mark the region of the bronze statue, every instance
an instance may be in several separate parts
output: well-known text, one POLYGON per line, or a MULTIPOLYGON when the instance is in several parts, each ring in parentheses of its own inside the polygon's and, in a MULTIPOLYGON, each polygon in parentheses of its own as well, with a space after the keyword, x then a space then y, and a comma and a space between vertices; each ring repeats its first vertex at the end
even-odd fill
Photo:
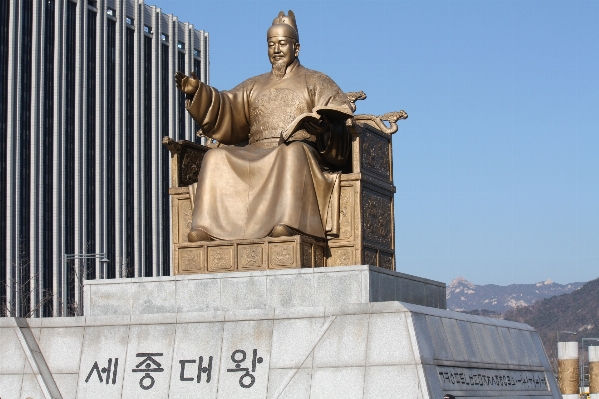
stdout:
POLYGON ((339 169, 345 162, 349 152, 350 138, 345 125, 347 119, 353 116, 347 97, 327 75, 302 67, 298 58, 300 47, 298 30, 293 12, 289 11, 287 16, 281 11, 267 32, 268 54, 273 69, 268 73, 250 78, 229 91, 220 91, 201 82, 193 73, 189 77, 178 71, 175 78, 178 89, 187 95, 186 107, 189 113, 200 126, 203 134, 225 145, 208 151, 203 159, 194 204, 191 228, 188 238, 190 242, 218 239, 232 240, 295 235, 299 233, 318 238, 333 237, 338 234, 340 180, 339 169))

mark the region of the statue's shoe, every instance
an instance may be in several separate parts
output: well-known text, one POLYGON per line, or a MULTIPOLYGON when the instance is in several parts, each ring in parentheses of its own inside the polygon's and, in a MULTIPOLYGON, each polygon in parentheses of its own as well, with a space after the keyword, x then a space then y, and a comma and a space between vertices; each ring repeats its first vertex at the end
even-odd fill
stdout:
POLYGON ((287 226, 282 224, 277 224, 272 230, 270 236, 273 237, 285 237, 294 235, 292 230, 288 227, 287 226))
POLYGON ((190 242, 207 241, 211 241, 212 239, 208 233, 201 229, 194 229, 188 233, 188 241, 190 242))

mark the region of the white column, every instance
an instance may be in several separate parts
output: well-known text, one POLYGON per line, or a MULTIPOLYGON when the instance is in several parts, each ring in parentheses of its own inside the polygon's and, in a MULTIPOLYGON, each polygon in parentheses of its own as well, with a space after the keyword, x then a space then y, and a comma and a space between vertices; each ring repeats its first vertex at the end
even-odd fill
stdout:
MULTIPOLYGON (((191 71, 193 71, 193 52, 194 48, 193 33, 193 25, 186 22, 182 24, 184 29, 185 35, 184 40, 181 40, 185 42, 185 69, 184 73, 191 76, 191 71)), ((193 132, 193 120, 189 113, 185 112, 184 116, 185 120, 185 138, 190 141, 194 141, 195 132, 193 132)))
POLYGON ((205 32, 205 44, 204 57, 205 57, 203 61, 206 66, 205 68, 206 72, 205 82, 206 84, 210 84, 210 65, 209 58, 210 48, 209 33, 205 32))
POLYGON ((142 151, 143 120, 141 116, 143 111, 143 86, 140 82, 143 76, 143 49, 142 45, 143 35, 143 25, 144 23, 143 12, 139 12, 143 5, 138 5, 135 7, 136 13, 136 27, 134 47, 134 69, 135 73, 134 88, 134 119, 133 142, 133 183, 134 187, 133 192, 133 217, 134 225, 133 238, 134 276, 139 277, 143 276, 143 266, 145 258, 143 255, 143 243, 142 239, 143 227, 143 223, 141 209, 143 199, 140 192, 142 183, 140 173, 140 164, 143 162, 142 151))
MULTIPOLYGON (((87 87, 85 64, 86 55, 85 46, 86 6, 85 1, 78 1, 76 10, 75 53, 75 112, 74 141, 75 182, 74 187, 75 192, 74 237, 74 253, 78 254, 87 252, 85 233, 85 196, 87 189, 85 174, 86 166, 86 137, 84 128, 85 124, 85 102, 87 87)), ((79 307, 83 306, 82 301, 81 286, 84 277, 82 274, 86 259, 75 259, 73 263, 74 277, 74 299, 79 307)))
MULTIPOLYGON (((65 81, 72 77, 66 76, 66 41, 65 28, 68 22, 67 3, 71 0, 63 0, 62 2, 55 5, 60 6, 61 10, 60 34, 58 34, 60 53, 55 55, 60 61, 60 65, 58 69, 60 78, 59 79, 60 89, 59 94, 60 112, 58 118, 60 121, 60 128, 57 132, 56 144, 59 151, 59 177, 57 176, 60 182, 60 197, 57 201, 60 208, 58 223, 54 227, 59 229, 59 240, 60 246, 58 252, 59 256, 60 278, 59 282, 60 288, 59 294, 64 307, 66 288, 63 283, 68 276, 66 266, 63 261, 65 247, 65 201, 66 195, 65 178, 64 180, 66 162, 64 149, 66 145, 64 138, 64 127, 66 123, 66 110, 65 108, 66 100, 65 81)), ((61 315, 66 316, 62 310, 61 315)))
POLYGON ((53 280, 52 284, 53 300, 53 316, 61 316, 60 300, 62 279, 63 220, 62 193, 63 180, 62 143, 63 108, 64 104, 63 91, 63 80, 64 78, 62 69, 63 63, 63 29, 64 1, 60 1, 55 3, 55 14, 54 23, 55 27, 54 40, 54 69, 53 84, 54 88, 53 97, 54 106, 53 113, 53 159, 52 166, 53 184, 52 188, 53 196, 52 204, 53 210, 53 215, 52 219, 54 228, 53 237, 53 280))
POLYGON ((41 281, 42 269, 40 265, 38 247, 41 229, 39 200, 42 192, 37 190, 40 179, 39 167, 41 158, 40 153, 40 114, 42 93, 40 59, 42 52, 41 42, 43 30, 43 4, 35 0, 32 4, 32 44, 31 73, 30 146, 30 159, 29 163, 30 171, 30 196, 29 200, 30 210, 29 237, 24 237, 29 243, 30 288, 30 308, 35 316, 39 316, 39 310, 35 308, 40 304, 40 294, 39 285, 41 281))
POLYGON ((114 183, 108 181, 107 184, 114 184, 115 207, 114 212, 115 216, 114 225, 114 236, 110 237, 106 237, 106 239, 114 242, 115 254, 116 259, 121 259, 123 255, 123 250, 122 245, 123 239, 122 228, 124 203, 123 205, 124 192, 123 187, 124 183, 123 174, 123 141, 125 136, 123 133, 124 103, 123 99, 126 94, 123 89, 124 79, 124 71, 125 67, 123 58, 124 50, 126 3, 125 1, 116 1, 116 10, 115 77, 115 135, 114 139, 115 147, 115 168, 114 175, 115 179, 114 183))
POLYGON ((153 87, 152 96, 152 140, 151 144, 152 148, 151 170, 144 173, 151 173, 151 187, 145 189, 150 190, 152 200, 151 205, 151 210, 152 220, 146 223, 151 223, 152 239, 151 247, 153 264, 153 277, 162 275, 161 270, 161 244, 159 230, 160 232, 161 211, 160 205, 161 188, 159 184, 160 168, 160 152, 161 148, 160 125, 160 89, 161 85, 160 76, 160 67, 161 63, 160 54, 160 10, 152 5, 151 10, 153 31, 152 44, 153 67, 152 72, 153 87))
POLYGON ((599 399, 599 346, 588 346, 589 370, 589 387, 590 399, 599 399))
MULTIPOLYGON (((105 231, 106 223, 106 209, 105 170, 106 166, 105 157, 105 122, 106 116, 105 103, 106 83, 104 78, 106 53, 106 9, 104 0, 99 0, 97 4, 96 29, 96 126, 95 152, 96 154, 95 165, 95 176, 96 186, 95 207, 95 218, 96 224, 95 233, 96 251, 104 253, 106 249, 105 231)), ((96 279, 100 278, 102 273, 101 269, 102 265, 96 260, 96 279)), ((116 259, 108 259, 113 263, 116 259)))
POLYGON ((564 399, 579 399, 579 366, 578 361, 579 357, 578 350, 578 342, 558 342, 558 369, 560 385, 560 389, 564 399))
POLYGON ((15 157, 16 153, 16 144, 19 138, 18 105, 20 101, 18 87, 18 66, 20 37, 19 30, 19 15, 20 0, 11 0, 9 20, 9 35, 7 93, 7 128, 8 136, 6 154, 7 163, 6 190, 7 199, 6 220, 6 255, 7 307, 9 309, 15 309, 18 302, 17 294, 15 290, 17 274, 15 268, 18 252, 18 242, 16 212, 16 200, 15 173, 18 167, 15 157))

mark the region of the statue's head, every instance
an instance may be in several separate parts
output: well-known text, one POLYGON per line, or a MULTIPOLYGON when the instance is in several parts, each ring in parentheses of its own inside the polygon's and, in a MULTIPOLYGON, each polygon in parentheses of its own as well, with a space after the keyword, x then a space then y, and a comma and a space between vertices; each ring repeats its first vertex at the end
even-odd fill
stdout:
POLYGON ((299 40, 299 36, 295 19, 294 13, 290 10, 286 16, 282 10, 277 17, 273 20, 272 26, 268 29, 267 34, 268 51, 269 59, 273 67, 273 73, 278 74, 282 73, 284 75, 287 67, 297 59, 300 47, 299 40))

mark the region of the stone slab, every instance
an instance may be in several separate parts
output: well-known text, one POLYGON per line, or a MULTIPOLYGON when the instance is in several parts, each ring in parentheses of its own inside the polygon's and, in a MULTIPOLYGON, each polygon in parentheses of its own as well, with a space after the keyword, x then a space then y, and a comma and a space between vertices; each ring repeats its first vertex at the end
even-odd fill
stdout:
MULTIPOLYGON (((41 323, 38 341, 41 354, 36 361, 52 371, 51 377, 65 397, 90 398, 306 398, 411 398, 438 399, 448 392, 460 398, 561 398, 537 333, 529 326, 399 302, 371 302, 337 306, 214 311, 204 313, 158 314, 123 316, 87 316, 75 318, 54 318, 51 323, 41 323), (63 361, 56 358, 56 351, 69 352, 63 361)), ((16 356, 18 365, 0 370, 0 391, 2 399, 13 398, 40 397, 39 375, 19 371, 27 361, 12 348, 1 346, 0 357, 16 356)), ((15 323, 0 323, 0 336, 10 338, 17 328, 27 330, 26 319, 14 319, 15 323)))
POLYGON ((113 279, 86 281, 84 290, 86 295, 85 316, 176 313, 300 307, 333 306, 348 303, 360 303, 400 301, 445 309, 445 284, 439 282, 367 265, 308 269, 272 270, 203 274, 170 276, 151 278, 113 279), (425 289, 431 295, 425 295, 425 289))

